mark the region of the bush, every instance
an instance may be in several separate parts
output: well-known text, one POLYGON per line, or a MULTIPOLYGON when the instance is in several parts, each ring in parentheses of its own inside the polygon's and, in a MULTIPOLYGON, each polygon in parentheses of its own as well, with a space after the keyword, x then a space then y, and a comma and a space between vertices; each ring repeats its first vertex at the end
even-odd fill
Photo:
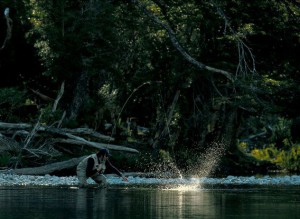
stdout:
POLYGON ((300 169, 300 145, 294 145, 289 149, 288 150, 280 149, 277 148, 272 144, 267 147, 263 149, 255 149, 251 151, 251 155, 255 158, 259 160, 266 161, 268 161, 274 164, 280 168, 280 169, 284 169, 290 171, 299 171, 300 169))
POLYGON ((9 154, 4 154, 0 155, 0 167, 8 167, 11 157, 9 154))
POLYGON ((14 122, 19 120, 18 116, 17 115, 16 116, 14 112, 24 104, 24 92, 22 91, 20 91, 16 88, 1 88, 0 91, 0 101, 1 99, 0 106, 0 120, 5 121, 14 122))

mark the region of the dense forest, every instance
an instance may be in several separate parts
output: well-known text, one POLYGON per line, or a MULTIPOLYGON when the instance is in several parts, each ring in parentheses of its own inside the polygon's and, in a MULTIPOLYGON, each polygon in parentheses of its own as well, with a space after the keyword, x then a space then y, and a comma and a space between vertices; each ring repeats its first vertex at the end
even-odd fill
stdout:
POLYGON ((83 156, 103 147, 111 149, 114 162, 125 171, 153 171, 172 172, 176 169, 186 174, 233 174, 266 173, 272 171, 300 172, 300 85, 299 59, 300 43, 300 0, 255 0, 251 1, 231 0, 184 1, 152 0, 1 0, 0 5, 0 156, 0 167, 19 169, 47 165, 83 156))

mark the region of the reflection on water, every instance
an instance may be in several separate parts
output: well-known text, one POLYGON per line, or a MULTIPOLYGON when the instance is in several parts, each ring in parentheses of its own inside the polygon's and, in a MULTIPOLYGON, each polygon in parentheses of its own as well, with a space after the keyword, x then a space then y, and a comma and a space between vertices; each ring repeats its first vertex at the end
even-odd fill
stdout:
POLYGON ((199 218, 199 216, 208 216, 211 218, 215 218, 216 214, 216 210, 214 205, 210 205, 210 203, 213 203, 213 196, 206 192, 195 192, 188 191, 190 192, 178 191, 167 191, 163 191, 150 193, 149 199, 150 201, 149 211, 153 213, 152 218, 199 218))
POLYGON ((300 189, 297 187, 278 188, 225 189, 167 190, 151 188, 121 188, 99 189, 45 188, 9 188, 0 188, 0 219, 11 219, 16 218, 29 219, 43 219, 76 218, 80 219, 101 218, 147 218, 151 219, 158 218, 164 219, 168 218, 173 219, 210 218, 245 218, 249 219, 264 218, 280 219, 285 218, 297 218, 300 213, 300 189))
POLYGON ((74 197, 76 201, 74 212, 75 212, 74 218, 82 219, 89 218, 105 218, 106 208, 106 202, 107 190, 105 189, 77 189, 75 193, 76 196, 74 197))

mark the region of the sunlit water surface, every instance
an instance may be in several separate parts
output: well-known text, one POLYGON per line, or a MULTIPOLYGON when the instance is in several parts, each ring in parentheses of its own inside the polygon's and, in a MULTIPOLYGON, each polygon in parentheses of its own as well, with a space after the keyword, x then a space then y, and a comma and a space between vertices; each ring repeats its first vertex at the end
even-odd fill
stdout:
POLYGON ((287 218, 300 218, 300 187, 297 185, 288 186, 280 185, 264 186, 254 185, 215 185, 206 187, 194 184, 190 185, 158 184, 149 186, 141 185, 114 185, 107 189, 91 188, 83 189, 79 189, 75 186, 63 186, 59 187, 6 186, 0 187, 0 219, 59 219, 78 218, 82 219, 93 218, 124 218, 175 219, 180 219, 203 218, 207 219, 216 218, 245 218, 249 219, 264 218, 280 219, 287 218))

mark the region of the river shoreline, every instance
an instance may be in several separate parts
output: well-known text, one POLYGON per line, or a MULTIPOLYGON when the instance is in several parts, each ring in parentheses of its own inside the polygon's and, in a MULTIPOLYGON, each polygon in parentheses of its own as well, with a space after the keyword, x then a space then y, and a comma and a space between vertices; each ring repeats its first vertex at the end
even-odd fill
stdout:
MULTIPOLYGON (((222 178, 215 178, 203 177, 199 178, 195 177, 177 178, 155 178, 151 177, 151 174, 146 174, 129 173, 125 173, 128 178, 128 182, 122 181, 122 179, 116 175, 110 174, 106 175, 108 184, 112 186, 124 186, 159 185, 194 186, 206 185, 207 186, 216 186, 220 185, 231 186, 242 186, 246 185, 261 186, 300 186, 300 176, 296 175, 290 176, 267 176, 269 175, 259 177, 255 176, 244 177, 240 176, 229 176, 222 178)), ((65 186, 70 187, 74 186, 78 186, 78 180, 76 176, 66 176, 68 177, 46 175, 42 176, 25 175, 21 175, 6 173, 0 173, 0 187, 21 186, 46 186, 50 187, 65 186)), ((89 178, 87 183, 91 185, 96 185, 94 181, 89 178)))

